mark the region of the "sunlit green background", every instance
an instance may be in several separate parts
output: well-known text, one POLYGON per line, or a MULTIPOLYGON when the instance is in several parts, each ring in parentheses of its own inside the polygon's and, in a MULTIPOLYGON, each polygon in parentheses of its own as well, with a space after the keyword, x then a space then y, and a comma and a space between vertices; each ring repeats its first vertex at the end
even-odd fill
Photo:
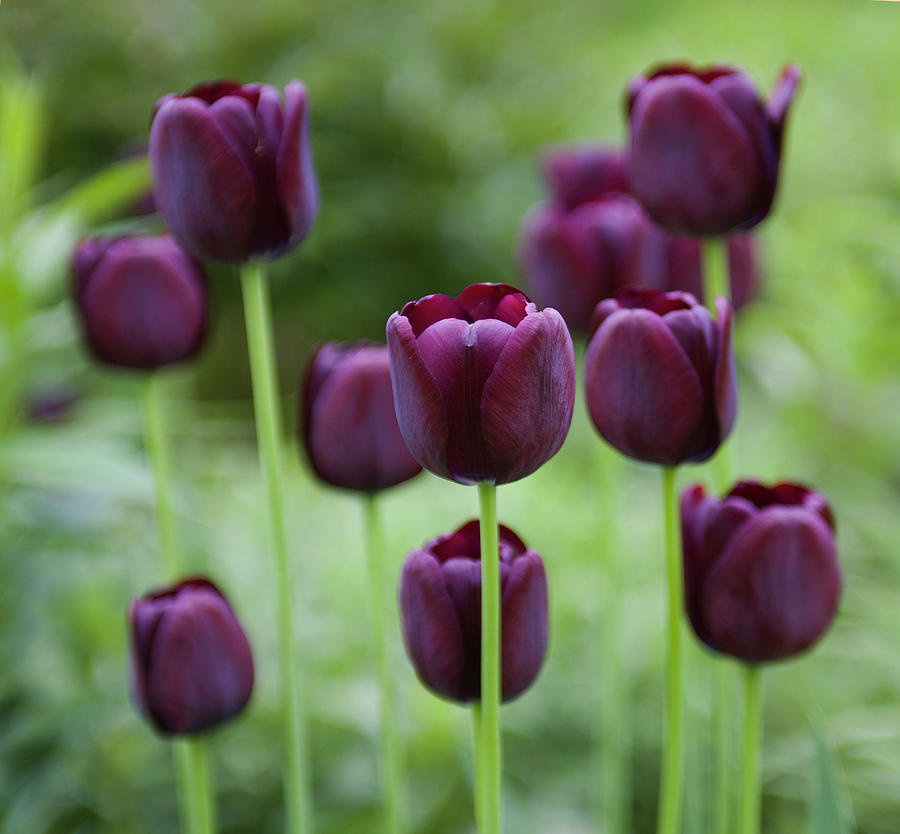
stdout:
MULTIPOLYGON (((91 367, 80 347, 66 290, 65 262, 79 233, 120 226, 135 182, 133 165, 70 191, 145 137, 154 99, 209 77, 308 82, 323 209, 307 243, 272 267, 286 423, 292 425, 297 381, 308 348, 321 338, 381 337, 386 316, 408 299, 485 280, 519 281, 512 253, 521 216, 541 196, 534 159, 541 145, 577 139, 623 139, 622 89, 629 76, 663 59, 728 60, 744 64, 767 90, 785 60, 799 62, 806 80, 791 119, 778 208, 761 229, 766 260, 765 295, 737 323, 742 403, 732 451, 740 475, 811 480, 830 495, 836 510, 846 588, 837 624, 813 654, 767 671, 764 830, 773 834, 900 831, 900 85, 900 4, 853 0, 718 2, 391 0, 272 0, 238 5, 205 0, 5 0, 0 11, 0 620, 0 832, 173 832, 177 822, 169 748, 138 719, 128 699, 124 619, 127 600, 161 581, 151 485, 142 449, 141 378, 91 367), (41 426, 18 419, 33 393, 62 387, 82 395, 67 423, 41 426)), ((662 709, 663 565, 657 473, 605 451, 579 407, 571 437, 559 455, 533 477, 500 490, 500 516, 544 555, 551 583, 552 646, 535 688, 506 710, 506 831, 512 834, 609 832, 610 809, 631 808, 622 831, 653 831, 662 709), (608 767, 622 744, 630 767, 619 782, 608 767)), ((279 832, 281 820, 274 616, 236 276, 216 268, 214 334, 202 363, 170 374, 171 418, 175 428, 178 520, 193 568, 209 572, 229 592, 250 634, 258 658, 258 689, 246 716, 214 736, 222 832, 279 832)), ((298 635, 310 714, 318 830, 329 834, 377 832, 376 709, 359 502, 316 485, 292 448, 288 500, 298 635)), ((408 748, 411 832, 450 834, 471 831, 469 716, 423 691, 404 661, 395 627, 398 709, 408 748)), ((384 497, 392 576, 408 550, 466 520, 476 510, 475 492, 425 475, 384 497)), ((687 833, 709 832, 713 663, 695 647, 689 654, 687 833)), ((705 469, 684 468, 683 481, 710 475, 705 469)))

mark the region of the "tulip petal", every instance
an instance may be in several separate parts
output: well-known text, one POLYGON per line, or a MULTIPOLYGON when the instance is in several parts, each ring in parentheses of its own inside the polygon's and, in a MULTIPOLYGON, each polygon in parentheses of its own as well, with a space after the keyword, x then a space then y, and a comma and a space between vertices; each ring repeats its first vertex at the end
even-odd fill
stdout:
POLYGON ((501 623, 502 657, 501 675, 502 701, 507 702, 519 696, 533 683, 541 668, 546 652, 548 640, 548 600, 546 576, 542 560, 533 550, 515 559, 508 567, 507 577, 502 590, 502 619, 501 623))
POLYGON ((318 207, 318 188, 313 165, 309 132, 308 104, 306 89, 302 82, 295 80, 286 85, 284 99, 283 131, 277 153, 276 166, 278 191, 281 205, 286 215, 291 234, 288 246, 294 245, 305 238, 315 218, 318 207))
POLYGON ((181 244, 196 257, 214 256, 218 259, 239 261, 245 257, 247 241, 252 231, 256 202, 255 181, 247 163, 206 106, 196 98, 171 99, 162 105, 152 123, 149 150, 155 197, 168 226, 177 231, 181 244))
POLYGON ((541 312, 528 315, 520 322, 506 344, 485 384, 480 405, 482 431, 497 484, 512 482, 533 472, 556 453, 564 442, 572 419, 575 391, 574 350, 571 337, 560 314, 551 307, 541 312))
POLYGON ((420 355, 411 323, 405 316, 394 313, 389 319, 386 330, 390 361, 395 410, 402 435, 412 456, 427 469, 448 478, 452 478, 447 466, 448 420, 439 388, 420 355))
POLYGON ((415 302, 409 302, 402 308, 401 315, 409 319, 414 334, 417 338, 431 325, 448 318, 456 318, 466 322, 470 321, 468 314, 457 302, 455 298, 442 294, 432 294, 422 298, 415 302))
POLYGON ((459 699, 465 663, 463 636, 453 604, 446 588, 442 570, 436 559, 420 550, 409 555, 402 568, 400 584, 400 606, 402 614, 404 640, 408 653, 419 678, 429 689, 446 698, 459 699))
POLYGON ((802 652, 813 644, 827 628, 836 613, 842 579, 837 563, 833 535, 823 520, 803 509, 773 506, 761 511, 741 528, 709 573, 701 597, 711 646, 752 663, 777 660, 802 652))
POLYGON ((627 193, 628 185, 623 151, 598 145, 575 145, 550 149, 541 155, 541 166, 550 194, 554 201, 571 210, 581 205, 595 201, 611 193, 627 193))
POLYGON ((643 309, 619 310, 609 317, 597 331, 589 344, 585 359, 585 389, 589 411, 598 430, 614 447, 630 457, 666 466, 674 466, 684 460, 684 452, 691 441, 702 415, 703 401, 700 381, 694 368, 671 331, 657 314, 643 309))
POLYGON ((442 564, 441 569, 447 592, 452 602, 462 636, 464 664, 460 677, 455 700, 467 701, 479 698, 481 690, 481 659, 482 569, 481 561, 468 558, 453 558, 442 564))
POLYGON ((788 113, 798 90, 802 77, 802 72, 796 64, 789 64, 782 71, 771 95, 767 107, 767 113, 775 132, 777 146, 779 150, 783 139, 783 134, 788 113))
POLYGON ((528 302, 527 297, 519 290, 507 284, 491 283, 481 283, 468 286, 456 298, 457 304, 468 314, 470 321, 475 321, 494 317, 499 318, 514 326, 526 315, 525 306, 528 302), (497 310, 504 304, 505 315, 497 315, 497 310), (511 295, 514 300, 511 304, 509 300, 511 295))
POLYGON ((643 88, 635 101, 631 116, 632 143, 629 161, 631 190, 654 220, 673 232, 692 234, 719 235, 732 230, 754 209, 758 186, 756 177, 747 174, 758 170, 757 155, 746 129, 706 84, 688 74, 657 78, 643 88))

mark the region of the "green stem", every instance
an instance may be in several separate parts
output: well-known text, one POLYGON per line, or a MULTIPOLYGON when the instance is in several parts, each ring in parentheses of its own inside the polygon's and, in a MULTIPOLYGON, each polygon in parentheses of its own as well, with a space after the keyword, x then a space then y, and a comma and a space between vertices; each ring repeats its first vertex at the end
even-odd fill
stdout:
POLYGON ((206 744, 202 738, 181 738, 173 742, 175 759, 180 778, 185 819, 185 827, 188 834, 212 834, 215 830, 215 819, 209 773, 206 744))
POLYGON ((155 372, 148 375, 145 386, 145 425, 146 445, 154 475, 156 511, 160 543, 166 575, 173 582, 181 571, 181 558, 176 535, 174 515, 170 492, 170 461, 165 424, 163 398, 163 383, 159 373, 155 372))
POLYGON ((683 648, 682 635, 683 581, 681 555, 678 532, 678 507, 675 489, 676 468, 663 468, 663 494, 665 513, 666 560, 668 584, 668 634, 666 747, 661 772, 660 798, 657 829, 659 834, 675 834, 680 830, 682 801, 684 724, 683 707, 683 648))
POLYGON ((701 243, 703 260, 703 292, 704 302, 714 317, 716 316, 716 299, 720 294, 730 301, 731 297, 727 237, 704 238, 701 243))
POLYGON ((474 806, 476 825, 476 830, 480 832, 483 828, 482 774, 483 775, 482 743, 483 727, 481 707, 479 703, 473 703, 471 709, 473 732, 473 764, 474 806))
POLYGON ((482 826, 480 834, 501 834, 501 774, 502 760, 499 710, 500 700, 500 654, 501 640, 500 607, 499 552, 496 500, 496 487, 488 483, 478 483, 481 520, 480 524, 482 575, 482 611, 481 705, 482 717, 482 765, 481 782, 482 826))
POLYGON ((385 807, 384 831, 388 834, 399 834, 402 830, 402 776, 399 739, 395 717, 395 698, 391 665, 390 645, 386 626, 388 606, 385 588, 383 558, 383 539, 376 495, 372 494, 365 497, 364 506, 370 588, 373 602, 373 635, 375 643, 376 667, 380 704, 382 773, 385 807))
POLYGON ((757 666, 749 665, 744 668, 745 712, 742 767, 741 818, 740 834, 758 834, 760 827, 760 756, 762 713, 761 682, 761 669, 757 666))
POLYGON ((241 277, 259 451, 266 491, 269 535, 275 566, 276 603, 284 728, 283 756, 286 821, 285 830, 290 834, 308 834, 312 832, 304 730, 295 658, 294 633, 292 618, 292 591, 284 521, 281 462, 281 431, 268 286, 262 267, 257 261, 242 267, 241 277))
POLYGON ((715 758, 715 796, 713 814, 713 834, 730 834, 731 776, 732 759, 731 740, 731 705, 734 701, 731 697, 731 670, 726 661, 722 659, 715 659, 714 663, 716 678, 716 685, 714 712, 715 758))

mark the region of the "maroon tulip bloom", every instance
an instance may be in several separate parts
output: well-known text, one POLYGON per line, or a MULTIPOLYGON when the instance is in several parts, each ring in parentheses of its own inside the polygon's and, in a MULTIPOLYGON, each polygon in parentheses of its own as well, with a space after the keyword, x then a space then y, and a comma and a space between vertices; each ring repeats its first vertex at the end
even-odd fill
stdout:
POLYGON ((73 295, 88 347, 98 360, 112 365, 150 370, 191 359, 202 347, 207 325, 207 298, 205 276, 201 264, 184 252, 170 235, 157 237, 90 238, 79 243, 72 260, 73 295))
POLYGON ((700 484, 683 491, 681 502, 684 568, 687 613, 698 638, 714 650, 753 664, 783 659, 807 650, 824 634, 835 616, 843 580, 837 560, 832 512, 824 495, 795 483, 780 483, 768 488, 755 481, 740 482, 722 499, 707 495, 700 484))
POLYGON ((552 200, 568 210, 572 210, 583 204, 597 201, 613 193, 628 193, 628 179, 625 158, 618 150, 605 146, 585 143, 580 145, 564 146, 551 149, 542 154, 542 171, 552 200))
POLYGON ((631 138, 629 166, 631 193, 641 202, 654 221, 673 233, 697 236, 714 236, 752 227, 765 218, 771 209, 777 186, 785 121, 801 77, 795 64, 785 68, 768 103, 761 100, 749 75, 740 68, 722 64, 700 69, 683 64, 671 64, 632 79, 628 91, 631 138))
MULTIPOLYGON (((421 682, 435 694, 460 703, 478 701, 481 693, 481 560, 479 520, 472 520, 455 532, 435 539, 408 556, 402 569, 399 593, 405 645, 407 652, 421 682)), ((528 549, 514 532, 501 524, 499 531, 501 614, 501 698, 506 703, 524 692, 537 677, 545 657, 548 637, 547 586, 543 562, 536 552, 528 549)))
POLYGON ((307 235, 316 214, 318 197, 309 144, 307 95, 305 86, 295 79, 286 86, 283 104, 277 90, 269 85, 219 81, 201 84, 182 96, 170 93, 157 102, 151 130, 149 151, 156 203, 170 228, 187 250, 199 258, 240 263, 255 257, 280 254, 296 246, 307 235))
POLYGON ((201 578, 193 578, 132 601, 128 611, 132 693, 138 709, 157 730, 168 735, 194 734, 216 727, 241 712, 249 700, 253 688, 254 672, 251 649, 242 627, 225 597, 212 582, 201 578))
POLYGON ((409 453, 400 431, 395 411, 387 346, 364 342, 351 344, 326 343, 315 351, 308 364, 300 404, 300 433, 313 469, 323 481, 335 487, 372 493, 402 483, 420 472, 421 468, 409 453))
MULTIPOLYGON (((645 238, 646 243, 644 260, 645 272, 643 285, 666 292, 679 291, 690 293, 704 304, 701 244, 697 238, 673 236, 654 226, 652 233, 645 238)), ((731 300, 734 310, 738 311, 758 294, 761 281, 761 272, 757 241, 751 233, 731 235, 727 241, 727 251, 731 300)))
POLYGON ((725 298, 717 299, 717 320, 688 293, 627 289, 596 306, 593 325, 595 329, 585 356, 585 390, 589 411, 599 433, 619 451, 635 459, 667 466, 710 458, 731 430, 736 416, 737 389, 732 340, 732 310, 725 298))
POLYGON ((559 450, 569 430, 574 405, 575 373, 573 342, 559 313, 551 308, 540 311, 521 291, 504 284, 473 284, 455 298, 437 293, 409 303, 388 319, 387 334, 396 411, 402 435, 414 459, 435 474, 462 483, 488 482, 498 484, 513 482, 533 472, 559 450))

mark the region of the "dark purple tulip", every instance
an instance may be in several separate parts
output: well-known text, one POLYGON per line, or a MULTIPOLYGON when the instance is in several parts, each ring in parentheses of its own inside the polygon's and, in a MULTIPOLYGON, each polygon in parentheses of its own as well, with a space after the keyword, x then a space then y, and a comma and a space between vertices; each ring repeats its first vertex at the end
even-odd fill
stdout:
POLYGON ((185 248, 199 258, 238 263, 257 257, 280 254, 296 246, 307 234, 317 211, 318 196, 309 143, 307 95, 305 85, 295 79, 286 86, 283 104, 279 92, 271 86, 220 81, 201 84, 182 96, 170 93, 157 103, 151 130, 149 151, 156 202, 165 220, 185 248))
POLYGON ((837 560, 832 512, 824 495, 794 483, 780 483, 768 488, 755 481, 740 482, 722 499, 707 495, 701 484, 686 489, 681 496, 681 509, 686 605, 689 619, 698 637, 711 648, 751 664, 783 659, 807 650, 824 634, 835 616, 843 580, 837 560))
POLYGON ((543 174, 552 200, 567 210, 572 210, 583 204, 596 201, 612 193, 629 193, 625 157, 617 150, 606 146, 585 143, 584 144, 556 147, 544 152, 541 159, 543 174))
MULTIPOLYGON (((461 703, 479 700, 481 692, 481 554, 479 521, 472 520, 455 532, 435 539, 408 556, 402 569, 399 593, 405 645, 409 656, 421 682, 437 695, 461 703)), ((543 562, 536 552, 528 549, 514 532, 501 524, 499 531, 501 614, 501 689, 503 702, 513 700, 530 686, 538 675, 546 653, 548 635, 547 586, 543 562)))
MULTIPOLYGON (((652 233, 645 238, 644 277, 642 285, 667 292, 680 291, 690 293, 704 304, 701 247, 701 243, 697 238, 671 236, 655 225, 652 233)), ((738 311, 758 294, 761 281, 757 241, 751 233, 731 235, 727 242, 731 300, 734 310, 738 311)))
POLYGON ((530 289, 541 303, 553 305, 573 330, 587 332, 594 307, 599 301, 614 294, 624 287, 645 283, 644 260, 651 226, 639 204, 626 194, 610 193, 592 202, 585 203, 571 210, 556 202, 546 202, 535 207, 524 220, 519 251, 519 260, 530 289))
POLYGON ((207 297, 204 272, 201 264, 184 252, 170 235, 154 237, 89 238, 79 243, 72 260, 73 294, 88 347, 97 359, 112 365, 151 370, 192 358, 202 346, 207 327, 207 297))
POLYGON ((736 416, 737 389, 732 340, 732 309, 724 298, 717 299, 717 320, 688 293, 627 289, 596 306, 593 324, 595 330, 587 348, 584 370, 586 399, 591 416, 600 434, 619 451, 635 459, 667 466, 710 458, 731 430, 736 416))
POLYGON ((559 450, 569 430, 574 406, 575 372, 573 343, 560 314, 551 307, 541 311, 522 292, 505 284, 474 284, 455 298, 437 293, 409 303, 388 319, 387 334, 396 411, 401 431, 413 458, 435 474, 462 483, 488 482, 498 484, 513 482, 533 472, 559 450))
POLYGON ((402 483, 420 472, 421 468, 409 453, 400 431, 395 411, 387 346, 364 342, 348 344, 328 343, 314 351, 308 364, 300 402, 300 432, 312 467, 321 479, 332 486, 371 493, 402 483))
POLYGON ((201 578, 191 578, 133 601, 128 610, 132 692, 138 709, 157 730, 168 735, 194 734, 216 727, 241 712, 249 700, 253 688, 254 670, 251 649, 242 627, 225 597, 212 582, 201 578))
POLYGON ((632 79, 628 91, 631 137, 629 161, 630 192, 641 202, 653 220, 672 233, 696 236, 713 236, 749 229, 765 218, 771 209, 777 185, 785 120, 800 80, 800 70, 793 64, 785 68, 768 103, 761 100, 749 75, 737 66, 721 65, 698 69, 685 64, 671 64, 632 79))

